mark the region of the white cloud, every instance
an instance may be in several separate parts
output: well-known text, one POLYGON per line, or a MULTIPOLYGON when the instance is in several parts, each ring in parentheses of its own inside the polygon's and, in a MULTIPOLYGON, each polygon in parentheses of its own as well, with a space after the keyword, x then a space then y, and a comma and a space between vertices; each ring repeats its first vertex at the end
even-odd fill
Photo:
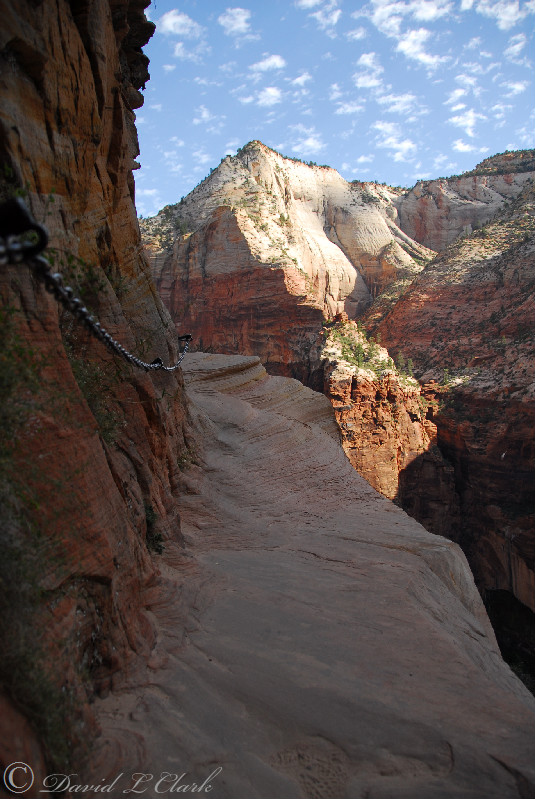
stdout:
POLYGON ((463 129, 466 135, 472 138, 475 136, 475 127, 478 121, 488 119, 485 115, 476 112, 472 109, 470 109, 461 114, 450 118, 448 121, 452 124, 463 129))
MULTIPOLYGON (((373 23, 384 35, 396 38, 401 36, 401 25, 404 17, 421 22, 431 22, 446 16, 452 12, 453 6, 451 0, 410 0, 406 3, 401 0, 372 0, 372 11, 368 15, 373 23)), ((362 14, 360 12, 356 12, 351 15, 356 18, 362 14)))
POLYGON ((219 16, 217 21, 223 28, 225 34, 234 37, 250 36, 250 25, 249 20, 251 16, 251 11, 247 9, 237 7, 235 8, 227 8, 225 12, 219 16))
POLYGON ((458 88, 450 92, 448 99, 443 103, 446 105, 450 105, 455 104, 462 98, 467 94, 467 90, 463 88, 458 88))
POLYGON ((267 107, 280 103, 282 100, 282 94, 281 90, 277 87, 267 87, 258 94, 257 102, 258 106, 267 107))
POLYGON ((192 119, 194 125, 205 125, 207 133, 219 133, 224 125, 226 117, 224 115, 220 116, 211 113, 206 106, 202 105, 196 109, 194 118, 192 119))
POLYGON ((512 36, 509 40, 508 47, 505 49, 504 54, 507 59, 516 62, 519 58, 520 54, 527 42, 527 37, 523 32, 512 36))
POLYGON ((175 70, 176 69, 176 65, 174 65, 164 64, 163 67, 164 71, 167 72, 171 72, 175 70))
POLYGON ((308 72, 304 72, 296 78, 290 81, 291 85, 302 87, 309 81, 312 80, 312 76, 308 72))
POLYGON ((168 35, 174 35, 185 38, 200 38, 204 31, 203 27, 190 18, 188 15, 175 9, 164 14, 157 23, 157 28, 158 32, 168 35))
POLYGON ((226 155, 235 153, 241 143, 240 139, 235 138, 228 141, 225 145, 225 153, 226 155))
POLYGON ((299 136, 294 142, 292 146, 292 151, 303 157, 319 154, 326 146, 322 139, 320 134, 316 131, 314 127, 308 128, 300 124, 291 127, 299 136))
POLYGON ((376 53, 374 52, 370 52, 368 53, 363 53, 359 58, 357 64, 366 68, 381 72, 383 71, 383 67, 381 66, 376 53))
POLYGON ((407 114, 413 111, 417 101, 417 97, 408 91, 407 93, 397 95, 393 94, 384 95, 377 98, 378 103, 387 106, 385 110, 392 113, 407 114))
POLYGON ((309 15, 315 19, 319 27, 330 35, 334 35, 334 29, 342 13, 340 9, 336 8, 336 4, 333 1, 323 8, 309 15))
POLYGON ((406 57, 417 61, 430 69, 435 69, 442 63, 447 60, 447 57, 432 55, 425 51, 424 45, 431 36, 430 31, 424 28, 410 30, 399 37, 396 50, 403 53, 406 57))
POLYGON ((453 142, 452 147, 455 151, 466 153, 476 153, 483 154, 488 152, 489 148, 487 147, 477 147, 473 145, 465 143, 461 138, 453 142))
POLYGON ((361 27, 348 31, 344 34, 349 41, 356 41, 364 39, 367 35, 366 28, 361 27))
POLYGON ((203 104, 200 107, 196 109, 196 117, 193 118, 193 124, 197 125, 203 123, 201 124, 206 124, 218 118, 210 112, 203 104))
POLYGON ((158 112, 161 112, 162 108, 162 104, 152 104, 154 105, 150 105, 149 108, 158 112))
POLYGON ((361 155, 356 160, 357 164, 370 163, 374 160, 374 155, 361 155))
POLYGON ((189 60, 195 62, 201 61, 201 58, 204 53, 209 53, 211 49, 205 42, 201 42, 191 50, 187 50, 183 42, 178 42, 175 46, 173 54, 176 58, 183 60, 189 60))
POLYGON ((511 94, 516 95, 523 93, 528 87, 530 85, 528 81, 507 81, 500 84, 508 90, 511 94))
POLYGON ((250 65, 250 69, 254 72, 263 72, 275 69, 277 70, 282 69, 286 66, 286 61, 279 55, 268 55, 260 61, 250 65))
POLYGON ((243 104, 249 104, 253 102, 254 102, 255 98, 253 95, 249 95, 242 97, 238 97, 239 102, 243 104))
MULTIPOLYGON (((500 30, 508 30, 523 20, 529 14, 535 13, 535 5, 529 0, 523 4, 517 0, 479 0, 476 5, 475 10, 482 15, 495 20, 497 25, 500 30)), ((465 10, 462 6, 460 10, 465 10)))
POLYGON ((138 189, 135 194, 139 197, 154 197, 158 195, 158 189, 138 189))
POLYGON ((185 145, 185 141, 176 136, 174 136, 170 138, 170 142, 174 143, 176 146, 181 147, 185 145))
POLYGON ((197 76, 192 80, 198 85, 207 87, 210 86, 221 86, 224 85, 220 82, 211 80, 206 78, 202 78, 197 76))
POLYGON ((339 103, 337 109, 335 113, 338 115, 354 114, 364 110, 364 106, 356 102, 347 102, 345 103, 339 103))
POLYGON ((332 101, 336 101, 338 99, 342 96, 343 96, 343 92, 341 91, 339 86, 338 83, 333 83, 330 87, 329 99, 332 101))
POLYGON ((312 8, 320 4, 324 0, 296 0, 295 4, 297 8, 303 9, 307 9, 312 8))
POLYGON ((212 157, 207 153, 204 148, 200 148, 192 152, 193 158, 197 161, 199 165, 205 165, 213 161, 212 157))
POLYGON ((512 110, 513 106, 506 104, 498 103, 492 106, 490 110, 493 114, 495 118, 499 121, 505 120, 506 118, 512 110))
POLYGON ((452 170, 456 168, 457 164, 450 161, 450 157, 444 154, 439 154, 434 158, 433 167, 436 171, 444 169, 448 170, 452 170))
POLYGON ((417 145, 411 140, 407 138, 403 138, 403 134, 400 126, 396 123, 378 121, 371 126, 377 133, 376 143, 378 147, 384 148, 390 150, 393 156, 394 161, 405 161, 409 160, 415 156, 417 151, 417 145))
POLYGON ((353 74, 353 80, 358 88, 368 88, 372 89, 382 86, 383 81, 381 76, 384 71, 375 52, 363 53, 358 60, 357 65, 364 68, 353 74))

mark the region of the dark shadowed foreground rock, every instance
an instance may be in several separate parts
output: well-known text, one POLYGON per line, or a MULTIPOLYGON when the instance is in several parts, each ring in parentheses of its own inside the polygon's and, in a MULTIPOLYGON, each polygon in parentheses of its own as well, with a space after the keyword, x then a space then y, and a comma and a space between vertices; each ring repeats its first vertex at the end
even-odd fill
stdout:
POLYGON ((341 449, 328 400, 290 379, 267 376, 257 358, 198 354, 190 357, 184 370, 203 449, 185 472, 189 492, 183 497, 181 513, 186 549, 168 543, 159 579, 149 602, 159 638, 149 665, 131 673, 129 688, 95 704, 104 731, 90 766, 93 779, 122 774, 116 796, 130 786, 131 772, 153 773, 152 788, 162 772, 185 774, 182 783, 202 782, 221 766, 222 771, 211 778, 213 799, 360 799, 427 799, 527 797, 535 792, 535 701, 503 662, 464 557, 454 543, 431 534, 373 489, 354 471, 341 449))

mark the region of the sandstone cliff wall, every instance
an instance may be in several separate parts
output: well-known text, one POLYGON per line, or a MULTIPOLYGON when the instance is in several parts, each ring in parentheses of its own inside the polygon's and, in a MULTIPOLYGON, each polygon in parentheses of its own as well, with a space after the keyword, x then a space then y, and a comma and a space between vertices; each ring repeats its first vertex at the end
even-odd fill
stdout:
MULTIPOLYGON (((186 414, 181 376, 147 375, 117 361, 68 316, 33 278, 26 264, 1 270, 2 381, 3 434, 1 472, 4 527, 2 589, 7 604, 3 611, 2 719, 11 718, 14 724, 2 734, 2 762, 11 763, 15 741, 27 736, 22 718, 28 715, 36 742, 50 766, 64 770, 74 745, 92 734, 80 721, 92 726, 88 700, 121 681, 132 653, 148 654, 154 636, 144 608, 143 592, 157 571, 146 543, 180 536, 176 497, 180 490, 180 461, 186 446, 186 414)), ((133 168, 138 151, 134 111, 143 101, 140 89, 148 78, 147 60, 140 51, 155 27, 144 18, 144 0, 21 3, 3 3, 0 37, 0 154, 3 198, 21 188, 36 218, 50 229, 54 261, 106 327, 128 348, 150 360, 159 355, 168 363, 177 353, 174 329, 158 296, 142 251, 134 206, 133 168)))
POLYGON ((407 235, 429 248, 440 252, 455 241, 461 234, 469 234, 474 230, 483 227, 520 194, 523 188, 532 183, 535 176, 535 150, 508 153, 485 160, 472 171, 456 177, 419 182, 409 191, 396 199, 395 203, 399 216, 398 224, 407 235))
POLYGON ((317 370, 316 338, 323 320, 345 312, 352 319, 362 313, 376 295, 394 281, 414 276, 431 253, 410 239, 396 224, 397 214, 393 202, 395 190, 373 184, 349 184, 333 169, 308 165, 281 156, 259 142, 251 142, 234 157, 226 157, 216 170, 180 203, 166 208, 155 217, 142 222, 144 238, 158 288, 175 321, 193 331, 199 348, 220 352, 258 354, 271 372, 298 376, 312 383, 317 370))
MULTIPOLYGON (((535 310, 534 281, 534 192, 530 183, 502 217, 449 248, 422 273, 387 315, 370 313, 369 323, 394 354, 401 351, 413 358, 419 379, 424 383, 434 380, 441 384, 438 391, 429 390, 438 403, 434 418, 440 450, 455 469, 455 503, 460 505, 461 518, 453 537, 463 544, 482 590, 507 589, 530 608, 535 609, 533 510, 533 479, 535 464, 534 350, 533 321, 535 310)), ((429 519, 429 530, 442 521, 438 508, 435 522, 429 519)))

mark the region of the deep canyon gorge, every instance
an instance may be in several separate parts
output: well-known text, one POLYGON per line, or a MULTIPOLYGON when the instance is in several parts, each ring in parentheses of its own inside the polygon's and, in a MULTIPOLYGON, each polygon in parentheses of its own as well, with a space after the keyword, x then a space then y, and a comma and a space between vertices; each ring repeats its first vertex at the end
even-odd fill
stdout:
MULTIPOLYGON (((220 767, 211 795, 231 799, 524 797, 535 792, 535 699, 501 657, 482 596, 502 644, 528 665, 533 656, 534 567, 533 470, 534 152, 505 153, 482 162, 469 174, 419 183, 412 189, 345 181, 335 170, 287 158, 254 141, 224 161, 184 200, 138 226, 133 175, 138 151, 134 111, 142 105, 149 64, 141 49, 153 32, 142 0, 24 0, 5 6, 0 41, 0 121, 1 201, 19 195, 51 235, 47 257, 110 333, 139 357, 174 362, 178 352, 176 333, 192 332, 194 350, 174 375, 133 369, 114 357, 47 294, 26 263, 0 268, 2 353, 0 492, 2 507, 0 753, 2 770, 17 760, 31 764, 37 785, 50 773, 77 773, 86 784, 140 772, 187 771, 199 783, 220 767)), ((130 787, 127 776, 111 797, 130 787)))

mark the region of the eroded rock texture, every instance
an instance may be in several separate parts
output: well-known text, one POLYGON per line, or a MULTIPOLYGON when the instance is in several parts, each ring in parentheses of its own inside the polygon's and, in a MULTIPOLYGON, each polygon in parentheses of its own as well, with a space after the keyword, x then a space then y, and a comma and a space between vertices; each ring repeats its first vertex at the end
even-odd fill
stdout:
MULTIPOLYGON (((424 270, 384 319, 370 314, 371 322, 391 352, 410 352, 421 382, 436 381, 428 390, 437 402, 434 418, 440 451, 454 467, 456 503, 460 503, 461 517, 453 537, 463 544, 481 589, 507 589, 530 608, 535 609, 535 548, 533 502, 535 395, 534 327, 535 305, 534 284, 535 222, 533 186, 524 189, 510 209, 487 226, 453 245, 424 270)), ((437 507, 437 522, 442 514, 437 507)))
POLYGON ((463 554, 454 543, 431 534, 368 485, 350 465, 339 446, 332 411, 326 398, 292 379, 268 376, 257 358, 196 354, 189 358, 184 373, 199 428, 197 462, 185 472, 189 487, 180 504, 186 551, 169 546, 151 608, 159 636, 151 667, 132 676, 130 689, 96 702, 104 733, 92 767, 103 776, 140 771, 188 773, 181 783, 200 783, 221 766, 210 795, 223 799, 326 797, 434 799, 474 796, 489 799, 518 799, 533 790, 535 701, 503 663, 463 554))
POLYGON ((363 311, 387 285, 415 275, 432 253, 409 238, 398 228, 394 188, 372 184, 347 183, 335 170, 285 158, 259 142, 251 142, 234 157, 226 157, 216 170, 180 203, 166 208, 155 217, 142 222, 145 242, 158 288, 177 325, 193 330, 197 348, 217 352, 257 354, 271 373, 292 375, 313 383, 317 366, 317 335, 323 321, 345 311, 351 319, 363 311))
MULTIPOLYGON (((144 607, 143 591, 157 572, 145 536, 181 537, 176 500, 180 487, 179 460, 185 448, 185 410, 181 376, 148 375, 118 362, 67 315, 33 278, 26 264, 1 270, 2 406, 3 598, 3 684, 12 725, 9 738, 2 738, 1 762, 9 762, 20 730, 16 720, 26 713, 49 766, 63 769, 72 747, 95 732, 79 723, 92 724, 87 700, 121 682, 131 655, 147 655, 155 637, 144 607)), ((140 90, 148 76, 147 61, 140 49, 154 30, 143 14, 144 0, 117 2, 23 2, 3 4, 0 37, 0 152, 3 198, 22 186, 35 216, 49 227, 55 262, 113 335, 135 353, 168 361, 176 355, 175 332, 156 292, 141 249, 134 207, 133 169, 138 151, 133 109, 142 104, 140 90)))
POLYGON ((409 191, 397 198, 395 202, 399 215, 399 226, 415 240, 436 251, 442 251, 462 234, 468 234, 484 226, 521 193, 522 189, 532 182, 535 175, 535 150, 507 153, 484 160, 472 171, 456 177, 419 182, 409 191))

